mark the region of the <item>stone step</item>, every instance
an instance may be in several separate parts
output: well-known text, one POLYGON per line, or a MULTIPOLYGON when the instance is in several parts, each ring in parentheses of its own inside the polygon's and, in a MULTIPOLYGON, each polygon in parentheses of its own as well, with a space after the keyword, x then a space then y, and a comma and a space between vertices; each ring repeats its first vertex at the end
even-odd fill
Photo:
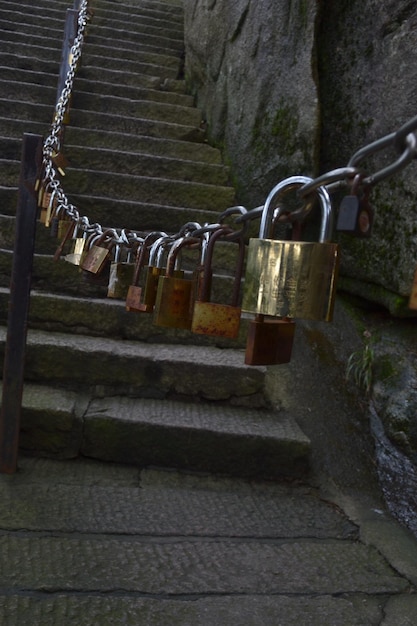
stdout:
POLYGON ((290 416, 273 410, 230 407, 202 402, 198 404, 145 398, 136 399, 117 396, 93 399, 80 393, 27 383, 24 391, 22 417, 21 448, 29 452, 57 458, 71 458, 81 454, 91 458, 143 467, 154 466, 245 477, 270 478, 301 476, 307 469, 310 443, 290 416))
MULTIPOLYGON (((110 337, 114 339, 140 341, 150 344, 158 343, 203 346, 215 346, 223 348, 242 349, 246 346, 248 319, 242 317, 239 338, 232 339, 195 334, 188 330, 162 327, 154 324, 152 314, 127 312, 124 301, 105 297, 106 290, 104 287, 102 297, 73 296, 32 289, 28 324, 30 328, 43 331, 84 335, 95 337, 110 337)), ((9 313, 9 288, 0 287, 0 323, 6 324, 9 313)), ((215 277, 214 290, 225 292, 229 282, 222 277, 215 277)), ((229 293, 222 293, 225 302, 229 293)))
MULTIPOLYGON (((178 55, 163 54, 160 48, 158 53, 147 50, 147 46, 141 47, 139 44, 130 48, 117 47, 109 49, 109 43, 99 45, 95 45, 88 41, 84 44, 81 71, 83 66, 101 67, 104 63, 106 68, 121 69, 125 71, 136 72, 144 68, 147 73, 152 73, 146 68, 150 65, 157 76, 163 68, 170 68, 172 75, 176 78, 181 64, 181 60, 178 55)), ((60 62, 61 50, 59 45, 54 45, 54 41, 47 40, 46 45, 42 37, 32 33, 28 36, 3 30, 0 34, 3 38, 0 44, 0 58, 5 66, 13 65, 18 67, 22 66, 26 69, 29 62, 46 71, 49 66, 53 67, 60 62), (11 59, 9 55, 14 55, 16 60, 11 59)))
MULTIPOLYGON (((69 198, 72 193, 97 195, 105 193, 105 197, 117 199, 156 203, 200 209, 215 210, 220 213, 229 207, 234 205, 234 188, 225 186, 214 185, 197 182, 126 174, 118 174, 90 169, 79 170, 69 167, 66 172, 64 189, 69 198)), ((0 169, 2 173, 4 186, 13 186, 19 178, 20 162, 0 159, 0 169)), ((142 226, 138 225, 137 230, 143 230, 142 226)))
MULTIPOLYGON (((86 215, 92 223, 97 222, 108 227, 117 227, 121 225, 132 230, 164 230, 169 233, 177 233, 183 224, 192 221, 196 221, 201 224, 208 223, 214 223, 218 221, 219 211, 199 210, 192 207, 187 208, 124 200, 100 196, 72 194, 70 199, 78 209, 81 215, 86 215)), ((17 201, 17 188, 0 186, 0 196, 2 204, 2 213, 8 216, 15 216, 17 201)))
MULTIPOLYGON (((72 109, 90 110, 98 113, 115 114, 133 118, 135 117, 164 122, 181 124, 182 125, 199 127, 202 121, 202 115, 200 110, 191 106, 185 106, 161 102, 157 102, 153 100, 132 100, 123 96, 123 91, 119 96, 113 95, 106 95, 84 92, 75 91, 72 100, 72 109)), ((39 89, 40 96, 47 88, 41 86, 39 89)), ((15 91, 18 100, 21 92, 18 87, 15 91)), ((31 88, 31 94, 37 94, 37 90, 31 88)), ((47 96, 43 101, 48 101, 47 96)))
MULTIPOLYGON (((72 109, 90 110, 94 112, 120 115, 133 118, 145 118, 152 120, 198 127, 202 120, 201 111, 189 105, 175 104, 146 99, 131 99, 123 96, 123 90, 114 88, 114 91, 119 91, 122 95, 106 95, 81 91, 75 91, 72 100, 72 109)), ((57 93, 57 86, 28 82, 18 82, 14 80, 0 79, 0 91, 10 100, 25 101, 37 104, 51 103, 55 105, 57 93)))
MULTIPOLYGON (((115 2, 111 0, 100 0, 100 12, 110 16, 121 16, 126 15, 126 11, 129 10, 129 19, 146 15, 156 18, 169 20, 170 22, 183 23, 183 14, 182 1, 176 5, 171 2, 159 2, 139 0, 133 3, 115 2)), ((59 14, 66 11, 72 4, 70 0, 38 0, 36 6, 40 8, 43 12, 59 14)), ((2 0, 2 4, 11 11, 23 11, 28 12, 33 9, 33 4, 28 0, 24 0, 20 3, 15 0, 2 0)))
MULTIPOLYGON (((163 25, 171 29, 175 25, 179 31, 183 28, 183 18, 182 11, 173 11, 169 5, 162 5, 159 10, 155 9, 155 4, 151 7, 137 4, 129 6, 129 23, 131 27, 134 24, 148 24, 152 26, 163 25)), ((71 2, 63 0, 61 3, 48 1, 46 2, 37 2, 35 6, 27 1, 25 2, 19 2, 6 0, 3 4, 4 9, 10 15, 15 12, 33 16, 38 15, 39 8, 42 8, 42 15, 52 18, 60 19, 67 9, 72 9, 71 2)), ((126 6, 112 3, 100 2, 99 10, 93 17, 94 23, 100 23, 108 21, 115 23, 125 24, 122 18, 126 16, 126 6)))
MULTIPOLYGON (((141 135, 135 135, 104 130, 92 130, 68 125, 65 129, 65 137, 64 150, 66 145, 82 145, 86 147, 98 149, 105 148, 119 151, 124 149, 129 152, 135 152, 175 158, 193 160, 198 162, 216 165, 222 165, 221 152, 207 143, 175 140, 141 135)), ((8 117, 10 118, 0 118, 0 125, 3 135, 0 139, 2 143, 2 150, 7 149, 12 159, 20 159, 22 138, 24 133, 28 132, 28 121, 8 117), (13 140, 17 140, 21 143, 6 149, 6 142, 13 140)), ((44 135, 46 129, 46 125, 30 120, 30 132, 35 134, 44 135)))
MULTIPOLYGON (((176 67, 171 64, 163 64, 163 58, 160 64, 148 61, 149 57, 146 54, 138 55, 136 59, 132 60, 110 57, 104 57, 90 53, 86 46, 83 56, 82 66, 84 70, 84 75, 87 75, 86 71, 89 70, 89 76, 91 76, 91 72, 95 71, 97 76, 97 72, 100 72, 102 67, 108 70, 118 71, 122 70, 134 74, 143 74, 153 76, 157 76, 163 79, 177 79, 179 72, 179 61, 176 67)), ((151 56, 152 61, 157 60, 151 56)))
POLYGON ((69 160, 72 168, 87 170, 92 169, 115 173, 138 175, 146 174, 147 177, 163 178, 204 183, 212 185, 229 185, 229 169, 222 165, 213 165, 189 160, 157 155, 151 155, 141 152, 118 151, 111 149, 102 148, 98 150, 94 148, 88 148, 77 145, 72 145, 67 142, 65 148, 65 153, 69 160))
MULTIPOLYGON (((25 378, 27 382, 70 389, 79 393, 85 392, 103 396, 119 395, 134 398, 152 398, 162 400, 182 400, 256 408, 262 408, 269 404, 265 386, 266 368, 244 365, 244 351, 240 349, 225 349, 213 346, 182 345, 178 344, 144 343, 127 339, 122 341, 107 337, 95 337, 70 333, 60 333, 29 329, 27 343, 25 363, 25 378)), ((6 335, 6 327, 0 327, 0 354, 3 361, 6 335)))

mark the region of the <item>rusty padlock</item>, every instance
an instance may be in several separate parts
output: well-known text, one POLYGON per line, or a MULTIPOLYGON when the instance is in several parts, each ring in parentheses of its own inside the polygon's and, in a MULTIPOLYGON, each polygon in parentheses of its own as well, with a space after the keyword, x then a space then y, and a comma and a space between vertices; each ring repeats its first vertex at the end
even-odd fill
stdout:
POLYGON ((299 188, 312 181, 311 177, 295 176, 281 181, 270 193, 263 208, 260 230, 258 239, 250 239, 248 252, 242 310, 246 312, 281 318, 297 318, 331 322, 333 312, 339 261, 339 245, 329 242, 332 224, 332 209, 329 195, 325 187, 318 187, 315 191, 319 199, 322 219, 318 242, 294 241, 280 241, 269 238, 271 233, 271 226, 276 198, 280 198, 289 191, 299 188))
POLYGON ((250 365, 272 365, 289 363, 291 359, 295 329, 295 321, 288 318, 274 318, 258 314, 255 319, 250 321, 248 328, 247 340, 245 354, 245 364, 250 365))
POLYGON ((192 316, 195 288, 195 281, 191 278, 179 278, 174 277, 174 270, 177 257, 183 247, 191 247, 196 249, 200 252, 201 240, 196 237, 188 236, 180 238, 174 242, 168 255, 166 273, 159 278, 153 321, 155 325, 167 327, 187 329, 191 329, 192 316))
POLYGON ((242 234, 237 240, 235 232, 231 228, 221 227, 210 236, 204 266, 201 292, 198 299, 194 303, 193 315, 191 329, 194 333, 220 337, 235 338, 239 335, 241 309, 239 305, 240 289, 244 266, 245 250, 245 244, 242 234), (227 237, 232 234, 234 240, 238 241, 239 251, 232 293, 231 304, 224 304, 210 301, 212 276, 213 272, 212 266, 214 247, 216 242, 227 237))
MULTIPOLYGON (((143 294, 143 302, 146 312, 152 312, 155 304, 158 284, 160 276, 165 272, 164 256, 169 248, 173 243, 175 239, 172 237, 167 235, 161 237, 153 243, 150 249, 148 265, 145 268, 145 280, 143 294)), ((174 277, 183 277, 183 272, 174 268, 174 277)))
POLYGON ((137 252, 135 265, 132 282, 128 289, 126 300, 126 310, 130 312, 151 312, 152 309, 149 310, 147 306, 143 301, 143 289, 140 283, 142 274, 148 260, 151 246, 156 241, 162 241, 167 235, 158 231, 153 231, 146 236, 137 252))

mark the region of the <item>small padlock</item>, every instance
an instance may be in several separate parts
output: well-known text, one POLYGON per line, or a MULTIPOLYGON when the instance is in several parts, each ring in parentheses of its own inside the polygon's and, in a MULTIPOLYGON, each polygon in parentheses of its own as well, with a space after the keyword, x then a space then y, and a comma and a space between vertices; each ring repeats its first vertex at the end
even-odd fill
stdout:
POLYGON ((66 261, 74 265, 79 266, 81 262, 83 252, 86 247, 87 243, 87 236, 86 223, 83 229, 83 224, 84 220, 76 223, 72 239, 72 246, 70 252, 64 257, 65 261, 66 261))
POLYGON ((281 318, 297 318, 327 321, 331 321, 333 313, 339 260, 339 245, 329 242, 332 222, 331 204, 328 192, 323 186, 315 190, 319 198, 322 218, 319 238, 319 242, 291 241, 282 241, 266 238, 270 235, 275 199, 293 189, 297 189, 313 180, 303 176, 295 176, 281 181, 270 193, 263 208, 259 239, 250 239, 248 252, 242 310, 247 312, 281 318))
POLYGON ((371 238, 374 215, 373 210, 369 203, 369 187, 361 190, 360 185, 363 178, 363 174, 357 174, 354 178, 350 194, 344 196, 340 204, 339 209, 336 226, 337 231, 353 235, 360 238, 371 238))
POLYGON ((251 320, 248 327, 248 331, 245 355, 245 364, 250 365, 272 365, 289 363, 291 359, 295 328, 295 321, 287 318, 276 318, 260 315, 256 315, 254 320, 251 320))
POLYGON ((53 260, 57 261, 60 259, 66 244, 71 238, 73 234, 75 226, 75 222, 69 219, 66 223, 66 229, 62 238, 62 240, 54 255, 53 260))
POLYGON ((131 285, 133 278, 135 265, 132 261, 132 247, 128 245, 124 246, 124 251, 121 250, 121 245, 116 245, 114 258, 111 263, 108 284, 107 297, 118 299, 126 299, 129 287, 131 285), (125 260, 122 260, 123 251, 125 255, 125 260))
POLYGON ((184 247, 196 247, 200 252, 200 239, 192 236, 186 236, 175 241, 170 250, 167 261, 166 274, 159 278, 153 321, 157 326, 180 328, 189 330, 191 327, 193 307, 193 298, 195 291, 194 279, 185 278, 175 278, 173 274, 177 257, 180 251, 184 247))
POLYGON ((417 310, 417 268, 416 268, 414 276, 408 305, 411 310, 417 310))
POLYGON ((193 333, 220 337, 235 338, 239 335, 241 312, 239 304, 240 288, 244 266, 245 250, 243 235, 237 239, 239 250, 237 266, 235 272, 234 284, 232 293, 231 304, 223 304, 210 301, 213 253, 215 243, 220 239, 230 235, 236 236, 232 229, 221 227, 210 236, 204 266, 201 292, 194 305, 191 329, 193 333))
POLYGON ((94 274, 98 274, 102 272, 107 264, 110 268, 110 251, 115 243, 115 236, 117 239, 117 234, 114 230, 108 229, 100 234, 97 239, 93 242, 81 264, 81 269, 94 274))
POLYGON ((144 269, 146 263, 149 257, 150 246, 154 243, 155 237, 158 242, 168 235, 155 231, 150 233, 145 237, 140 249, 137 254, 132 281, 128 288, 126 299, 126 310, 130 312, 149 312, 146 304, 144 304, 142 300, 143 294, 143 289, 140 283, 141 275, 144 269))
MULTIPOLYGON (((164 255, 166 252, 168 246, 173 244, 174 240, 173 237, 167 235, 161 237, 153 243, 150 249, 148 265, 144 267, 145 276, 143 294, 143 311, 150 313, 153 311, 156 299, 157 289, 160 276, 164 273, 165 269, 164 260, 164 255)), ((184 273, 179 272, 174 268, 174 276, 182 277, 184 273)))

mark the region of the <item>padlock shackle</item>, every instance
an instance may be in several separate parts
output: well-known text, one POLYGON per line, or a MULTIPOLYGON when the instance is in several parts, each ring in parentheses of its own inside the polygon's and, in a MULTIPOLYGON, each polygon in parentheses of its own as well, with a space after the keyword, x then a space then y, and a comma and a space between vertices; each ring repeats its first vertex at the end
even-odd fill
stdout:
POLYGON ((201 243, 200 238, 189 236, 184 236, 174 241, 169 252, 167 260, 167 264, 165 276, 172 278, 174 273, 177 257, 183 247, 190 247, 198 245, 199 248, 201 243))
MULTIPOLYGON (((281 181, 271 190, 265 202, 262 212, 259 234, 259 239, 269 239, 271 236, 271 229, 274 219, 274 212, 276 208, 276 202, 283 194, 288 192, 312 181, 311 178, 303 176, 292 176, 281 181)), ((275 215, 275 219, 279 219, 279 214, 275 215)), ((282 206, 280 212, 284 212, 284 207, 282 206)))
MULTIPOLYGON (((271 227, 273 223, 279 219, 280 214, 284 213, 285 209, 284 205, 276 206, 276 202, 283 194, 313 182, 312 178, 304 176, 293 176, 283 180, 272 189, 267 198, 263 209, 259 233, 259 239, 269 239, 271 236, 271 227)), ((329 193, 323 185, 313 190, 318 195, 321 211, 321 223, 319 235, 319 242, 322 243, 330 240, 333 226, 332 219, 332 207, 329 193)), ((302 212, 308 212, 310 209, 308 200, 309 196, 303 199, 305 203, 302 212)), ((291 212, 299 214, 299 210, 291 212)))
POLYGON ((145 264, 148 258, 149 254, 150 247, 155 243, 153 240, 167 236, 165 232, 159 231, 153 231, 147 234, 140 245, 140 249, 137 254, 136 259, 132 282, 132 286, 138 286, 141 271, 145 264))
POLYGON ((213 274, 212 267, 212 262, 215 243, 222 238, 237 242, 239 246, 239 252, 231 300, 231 306, 236 308, 239 304, 240 289, 244 266, 245 250, 245 245, 242 231, 240 238, 236 238, 236 231, 229 227, 225 226, 212 234, 208 244, 206 257, 204 263, 203 280, 199 300, 202 302, 210 302, 211 279, 213 274), (228 239, 229 235, 233 235, 233 239, 228 239))

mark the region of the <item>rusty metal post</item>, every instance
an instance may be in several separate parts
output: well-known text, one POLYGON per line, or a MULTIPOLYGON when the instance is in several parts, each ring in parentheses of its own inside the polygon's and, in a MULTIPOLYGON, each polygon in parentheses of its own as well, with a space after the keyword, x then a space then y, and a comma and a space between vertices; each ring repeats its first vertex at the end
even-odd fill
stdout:
POLYGON ((19 441, 20 420, 22 403, 27 327, 37 216, 37 200, 35 192, 35 183, 39 174, 42 158, 43 139, 40 135, 24 134, 16 216, 15 237, 10 288, 10 295, 7 332, 3 371, 3 384, 2 403, 0 415, 0 472, 10 474, 16 472, 19 441))

